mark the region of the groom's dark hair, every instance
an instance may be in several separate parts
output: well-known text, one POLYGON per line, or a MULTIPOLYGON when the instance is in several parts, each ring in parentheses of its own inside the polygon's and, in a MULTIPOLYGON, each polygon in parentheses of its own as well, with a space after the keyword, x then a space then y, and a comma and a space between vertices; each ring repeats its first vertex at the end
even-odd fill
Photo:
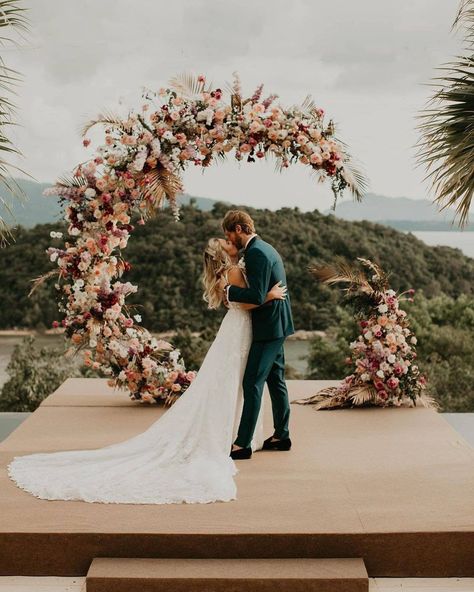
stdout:
POLYGON ((253 220, 249 214, 241 210, 229 210, 225 215, 222 223, 222 227, 224 231, 232 232, 235 231, 236 226, 240 225, 243 231, 247 234, 251 234, 255 232, 255 228, 253 220))

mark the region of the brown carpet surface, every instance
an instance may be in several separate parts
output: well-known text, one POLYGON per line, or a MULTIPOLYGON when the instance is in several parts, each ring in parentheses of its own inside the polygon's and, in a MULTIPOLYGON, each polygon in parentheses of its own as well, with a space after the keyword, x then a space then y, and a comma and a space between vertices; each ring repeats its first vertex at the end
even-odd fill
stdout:
MULTIPOLYGON (((291 433, 294 444, 290 452, 257 452, 249 461, 240 461, 237 478, 238 500, 227 503, 159 506, 100 504, 40 500, 19 489, 8 478, 5 467, 13 456, 33 452, 99 447, 127 439, 145 429, 164 412, 157 406, 129 405, 125 393, 121 394, 124 404, 105 406, 106 396, 119 396, 104 389, 104 381, 81 379, 84 398, 103 402, 100 406, 71 406, 71 398, 80 396, 80 380, 70 381, 75 388, 69 394, 67 384, 51 397, 57 406, 44 404, 0 445, 0 481, 1 501, 0 532, 205 533, 361 533, 366 532, 474 530, 474 449, 435 411, 423 408, 374 408, 315 411, 309 406, 292 405, 291 433), (62 396, 66 402, 59 407, 62 396)), ((319 381, 288 381, 292 399, 314 392, 323 385, 319 381)), ((266 399, 266 431, 271 434, 271 409, 266 399)))

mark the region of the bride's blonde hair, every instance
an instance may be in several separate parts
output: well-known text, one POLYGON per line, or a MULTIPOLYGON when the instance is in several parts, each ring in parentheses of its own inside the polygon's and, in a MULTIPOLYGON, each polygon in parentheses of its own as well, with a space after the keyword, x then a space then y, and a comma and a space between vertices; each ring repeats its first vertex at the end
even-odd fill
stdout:
POLYGON ((223 291, 218 287, 218 283, 221 278, 233 265, 228 253, 222 248, 222 244, 218 238, 211 238, 206 245, 203 256, 203 272, 201 280, 204 287, 203 299, 208 303, 208 309, 217 309, 221 304, 223 300, 223 291))

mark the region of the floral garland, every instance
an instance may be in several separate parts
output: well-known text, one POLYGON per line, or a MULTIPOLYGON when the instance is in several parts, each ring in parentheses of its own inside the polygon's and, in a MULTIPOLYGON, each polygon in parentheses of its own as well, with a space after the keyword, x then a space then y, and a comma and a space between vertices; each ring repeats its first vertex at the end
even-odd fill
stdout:
MULTIPOLYGON (((144 402, 173 401, 187 389, 196 374, 186 371, 179 351, 163 340, 157 340, 140 325, 141 315, 133 315, 125 303, 126 296, 137 291, 137 286, 118 280, 131 266, 121 255, 134 228, 132 216, 141 224, 167 200, 177 220, 180 216, 176 196, 183 190, 180 175, 189 164, 207 168, 215 158, 223 158, 233 150, 236 159, 253 162, 270 154, 276 157, 281 170, 296 161, 304 164, 322 180, 330 178, 335 198, 348 186, 359 200, 365 180, 353 168, 343 144, 334 137, 334 125, 324 125, 324 111, 307 98, 302 106, 285 110, 274 103, 276 94, 263 99, 261 85, 249 99, 242 98, 239 79, 236 74, 229 101, 225 103, 223 90, 208 86, 204 77, 183 76, 174 79, 170 88, 163 88, 158 93, 144 91, 144 105, 139 112, 130 112, 126 118, 104 114, 84 128, 84 136, 95 123, 105 124, 105 138, 93 157, 76 168, 71 178, 63 178, 52 188, 45 191, 45 195, 58 195, 65 208, 68 236, 63 247, 50 247, 46 251, 59 268, 37 279, 32 290, 48 277, 58 274, 59 310, 65 314, 60 324, 72 342, 72 351, 83 350, 85 364, 108 375, 110 386, 128 389, 132 399, 144 402)), ((61 239, 61 233, 51 233, 52 238, 61 239)), ((91 141, 84 137, 83 143, 86 148, 91 141)))
POLYGON ((427 407, 435 408, 439 407, 436 401, 424 393, 427 382, 416 363, 416 336, 411 332, 406 312, 400 308, 400 302, 404 300, 413 301, 414 288, 398 294, 388 286, 388 277, 379 266, 366 259, 357 259, 373 273, 367 278, 364 273, 355 271, 339 258, 336 266, 315 266, 310 269, 316 277, 328 284, 342 282, 348 283, 347 296, 355 305, 361 333, 356 340, 350 343, 351 355, 345 361, 352 368, 352 372, 337 386, 322 389, 312 397, 295 402, 305 404, 315 404, 316 409, 354 406, 360 405, 391 406, 415 406, 418 402, 427 407))

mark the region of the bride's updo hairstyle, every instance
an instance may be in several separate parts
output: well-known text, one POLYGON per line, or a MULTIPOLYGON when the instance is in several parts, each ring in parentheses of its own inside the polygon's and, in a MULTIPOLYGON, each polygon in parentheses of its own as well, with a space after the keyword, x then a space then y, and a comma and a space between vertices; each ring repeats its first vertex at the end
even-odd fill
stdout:
POLYGON ((204 287, 203 299, 208 303, 208 309, 217 309, 221 304, 223 300, 223 295, 222 290, 218 287, 218 283, 224 273, 232 266, 232 262, 228 254, 222 247, 220 240, 217 238, 210 238, 204 251, 203 258, 203 268, 202 283, 204 287))

